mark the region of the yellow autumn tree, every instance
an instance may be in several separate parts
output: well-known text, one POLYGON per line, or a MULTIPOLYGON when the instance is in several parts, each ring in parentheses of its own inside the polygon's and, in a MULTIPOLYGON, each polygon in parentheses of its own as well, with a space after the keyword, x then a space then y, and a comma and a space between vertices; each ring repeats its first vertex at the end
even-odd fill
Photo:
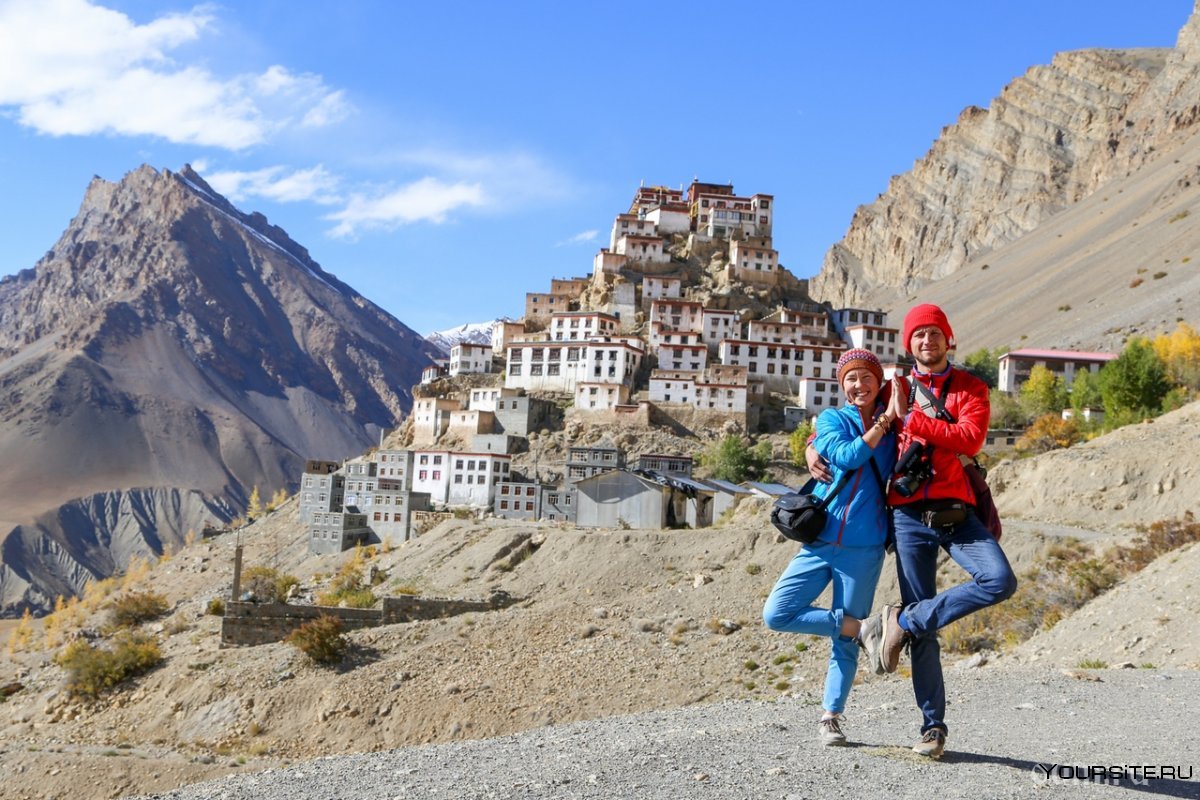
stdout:
POLYGON ((1153 340, 1154 352, 1166 367, 1168 378, 1174 384, 1194 390, 1200 390, 1200 333, 1185 322, 1180 322, 1172 333, 1160 335, 1153 340))
POLYGON ((18 625, 12 632, 8 641, 7 648, 10 656, 16 652, 28 649, 33 637, 34 632, 32 615, 30 609, 26 608, 18 625))
POLYGON ((246 517, 251 521, 255 520, 263 514, 264 510, 258 486, 255 485, 250 496, 246 513, 246 517))

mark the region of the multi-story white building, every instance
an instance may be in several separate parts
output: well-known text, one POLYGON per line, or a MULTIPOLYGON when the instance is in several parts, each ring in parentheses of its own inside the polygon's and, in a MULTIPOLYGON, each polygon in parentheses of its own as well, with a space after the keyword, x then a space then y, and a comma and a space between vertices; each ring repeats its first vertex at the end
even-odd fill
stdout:
POLYGON ((746 412, 748 400, 748 381, 746 368, 724 365, 710 365, 704 372, 667 370, 656 370, 651 374, 648 395, 651 402, 666 405, 684 405, 703 410, 742 415, 746 412))
POLYGON ((896 361, 906 350, 898 340, 901 334, 897 329, 865 324, 850 324, 843 329, 843 338, 851 347, 865 349, 875 354, 884 363, 896 361))
POLYGON ((798 323, 764 320, 751 320, 747 325, 747 334, 745 338, 752 341, 775 343, 800 344, 822 344, 827 342, 828 338, 827 330, 822 334, 819 327, 798 323))
POLYGON ((377 463, 376 474, 380 479, 399 483, 401 489, 411 489, 412 471, 414 460, 414 454, 411 450, 389 449, 379 449, 372 454, 371 460, 377 463))
POLYGON ((450 481, 448 488, 447 504, 453 506, 492 507, 496 482, 510 480, 511 456, 504 454, 463 453, 453 452, 449 454, 451 460, 450 481))
POLYGON ((630 234, 621 237, 616 243, 613 249, 617 254, 626 256, 628 262, 665 263, 670 261, 670 254, 665 250, 663 238, 656 235, 651 236, 635 235, 630 234))
POLYGON ((507 345, 515 336, 525 333, 525 321, 512 321, 503 319, 496 322, 492 329, 491 343, 493 350, 493 354, 506 352, 507 345))
POLYGON ((413 404, 412 419, 414 442, 418 444, 428 444, 435 441, 449 429, 452 412, 461 410, 461 401, 450 398, 415 398, 413 404))
POLYGON ((610 249, 618 253, 624 253, 619 248, 621 239, 628 237, 636 237, 657 238, 661 241, 661 237, 658 232, 656 223, 646 219, 644 213, 640 214, 636 211, 629 213, 617 214, 610 235, 610 249))
POLYGON ((617 333, 619 322, 615 316, 603 313, 579 311, 552 314, 548 331, 550 341, 560 342, 567 341, 584 341, 595 336, 613 335, 617 333))
POLYGON ((578 379, 596 383, 618 383, 632 388, 645 356, 644 343, 636 337, 598 336, 588 341, 585 348, 583 370, 578 379))
POLYGON ((625 255, 614 252, 608 248, 602 248, 593 259, 593 276, 602 275, 619 275, 629 260, 625 255))
POLYGON ((680 275, 645 275, 642 281, 642 308, 648 310, 654 300, 663 299, 676 299, 681 298, 683 279, 680 275))
POLYGON ((770 238, 751 237, 744 239, 731 241, 729 247, 729 260, 726 271, 729 278, 745 282, 773 285, 778 284, 778 252, 772 248, 770 238))
POLYGON ((1099 352, 1089 352, 1062 350, 1020 349, 1007 352, 999 357, 998 372, 998 388, 1009 393, 1017 392, 1028 379, 1033 366, 1042 366, 1061 377, 1068 388, 1073 382, 1076 375, 1085 370, 1096 374, 1107 363, 1117 358, 1116 354, 1099 352))
POLYGON ((831 321, 838 334, 844 336, 848 326, 864 324, 887 328, 887 313, 877 309, 849 308, 833 309, 831 316, 831 321))
POLYGON ((740 313, 735 310, 725 310, 704 308, 701 312, 701 332, 702 340, 707 345, 711 355, 715 355, 720 341, 729 338, 741 338, 741 332, 740 313))
POLYGON ((462 374, 470 374, 489 373, 493 372, 493 351, 490 345, 467 343, 457 343, 451 349, 449 368, 449 375, 453 377, 462 374))
POLYGON ((628 405, 631 394, 630 386, 619 383, 610 383, 579 381, 575 384, 574 397, 574 408, 584 411, 609 411, 619 405, 628 405))
POLYGON ((500 480, 509 480, 511 465, 511 455, 495 453, 473 453, 417 450, 414 454, 413 491, 429 494, 432 502, 444 505, 475 506, 491 507, 495 483, 500 480))
POLYGON ((659 345, 656 352, 659 369, 672 370, 685 370, 696 371, 703 370, 707 364, 708 347, 699 341, 700 333, 688 332, 689 333, 669 334, 663 338, 667 339, 659 345), (681 339, 684 341, 674 342, 670 339, 681 339))
POLYGON ((822 378, 836 378, 836 362, 845 347, 802 344, 767 343, 747 340, 727 339, 719 345, 719 356, 722 364, 743 366, 747 369, 750 381, 764 383, 767 389, 795 393, 799 388, 799 379, 803 377, 822 378))
MULTIPOLYGON (((702 322, 703 305, 699 302, 676 299, 662 299, 651 302, 650 312, 650 324, 653 338, 655 329, 666 331, 689 331, 702 332, 702 322)), ((657 341, 652 340, 652 345, 656 345, 657 341)))
POLYGON ((825 408, 838 407, 842 404, 843 395, 834 375, 826 378, 805 377, 800 379, 797 394, 797 404, 809 418, 819 415, 825 408))
POLYGON ((799 325, 807 330, 807 335, 814 339, 826 339, 831 337, 829 314, 822 309, 814 308, 807 310, 798 310, 782 307, 768 318, 784 323, 799 325))
POLYGON ((474 410, 495 412, 501 400, 520 396, 520 391, 498 387, 480 387, 469 390, 467 408, 474 410))
POLYGON ((512 343, 509 348, 505 384, 506 388, 519 388, 529 391, 548 391, 573 393, 577 381, 582 380, 594 383, 621 383, 631 387, 646 353, 638 337, 595 336, 584 342, 540 342, 512 343))
POLYGON ((772 231, 773 195, 757 194, 750 197, 734 196, 732 185, 701 184, 695 181, 689 190, 688 201, 695 231, 708 238, 739 238, 749 236, 761 236, 770 237, 772 231))

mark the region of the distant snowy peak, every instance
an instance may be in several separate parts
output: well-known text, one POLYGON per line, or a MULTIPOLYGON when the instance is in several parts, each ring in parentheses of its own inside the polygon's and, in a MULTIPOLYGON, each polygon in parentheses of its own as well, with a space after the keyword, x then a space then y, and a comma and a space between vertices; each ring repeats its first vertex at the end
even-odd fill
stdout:
POLYGON ((503 321, 511 321, 506 318, 502 318, 491 321, 465 324, 448 330, 434 332, 426 336, 426 340, 441 350, 448 356, 453 345, 462 343, 483 344, 491 344, 492 338, 492 330, 497 323, 503 321))

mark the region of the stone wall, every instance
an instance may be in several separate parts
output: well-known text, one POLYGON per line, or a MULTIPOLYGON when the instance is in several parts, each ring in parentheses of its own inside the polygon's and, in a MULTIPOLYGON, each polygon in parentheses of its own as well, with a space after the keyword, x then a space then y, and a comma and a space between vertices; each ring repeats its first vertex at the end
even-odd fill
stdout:
POLYGON ((382 598, 382 609, 351 609, 338 607, 234 602, 227 603, 221 631, 221 646, 252 646, 282 641, 293 631, 305 623, 322 616, 334 616, 341 619, 344 631, 422 620, 436 619, 469 613, 499 610, 512 604, 518 600, 500 590, 483 600, 433 598, 405 595, 382 598))

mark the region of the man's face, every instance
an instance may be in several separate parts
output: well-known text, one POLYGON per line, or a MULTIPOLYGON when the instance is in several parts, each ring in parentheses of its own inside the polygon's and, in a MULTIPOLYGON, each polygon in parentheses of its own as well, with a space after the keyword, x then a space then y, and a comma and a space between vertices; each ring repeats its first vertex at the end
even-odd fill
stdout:
POLYGON ((934 325, 919 327, 912 335, 910 342, 910 348, 916 361, 925 371, 940 372, 946 366, 949 349, 949 344, 941 329, 934 325))

